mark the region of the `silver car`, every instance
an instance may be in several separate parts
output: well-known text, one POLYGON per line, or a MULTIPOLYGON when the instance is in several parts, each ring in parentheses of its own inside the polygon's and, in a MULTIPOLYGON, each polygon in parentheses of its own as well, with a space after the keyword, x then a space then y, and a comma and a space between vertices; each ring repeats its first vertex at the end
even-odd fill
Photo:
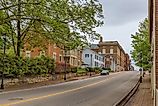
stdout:
POLYGON ((107 70, 103 70, 101 73, 101 75, 109 75, 109 71, 107 70))

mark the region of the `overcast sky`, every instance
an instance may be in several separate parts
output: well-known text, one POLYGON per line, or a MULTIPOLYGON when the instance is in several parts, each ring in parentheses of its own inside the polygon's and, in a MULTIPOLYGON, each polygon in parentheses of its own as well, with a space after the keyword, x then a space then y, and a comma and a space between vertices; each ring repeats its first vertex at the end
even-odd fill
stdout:
POLYGON ((149 0, 99 0, 100 2, 101 4, 102 2, 104 13, 105 18, 104 21, 104 26, 100 28, 97 28, 97 31, 103 36, 104 40, 115 40, 119 41, 119 42, 123 48, 124 48, 125 52, 130 53, 130 50, 132 50, 131 45, 131 34, 133 34, 137 31, 138 27, 140 21, 142 21, 146 18, 148 13, 147 6, 147 1, 149 0))

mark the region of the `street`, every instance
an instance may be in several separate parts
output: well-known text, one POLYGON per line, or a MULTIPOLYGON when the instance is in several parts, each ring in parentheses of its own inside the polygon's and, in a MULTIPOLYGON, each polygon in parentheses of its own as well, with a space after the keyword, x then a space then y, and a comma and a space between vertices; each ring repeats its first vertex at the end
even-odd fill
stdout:
POLYGON ((0 95, 0 106, 112 106, 128 93, 134 86, 137 82, 139 78, 139 74, 138 72, 130 71, 126 71, 124 72, 111 73, 109 76, 101 76, 80 80, 74 81, 48 86, 31 89, 19 90, 18 91, 2 92, 0 95))

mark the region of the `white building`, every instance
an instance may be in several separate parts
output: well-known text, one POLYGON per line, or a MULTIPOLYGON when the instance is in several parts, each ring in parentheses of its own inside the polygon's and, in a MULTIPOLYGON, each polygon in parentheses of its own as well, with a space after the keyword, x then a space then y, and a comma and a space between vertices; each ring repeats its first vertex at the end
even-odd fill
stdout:
POLYGON ((104 67, 104 63, 105 65, 104 60, 104 56, 101 55, 90 49, 84 49, 82 55, 82 59, 84 63, 85 64, 86 64, 90 67, 104 67))

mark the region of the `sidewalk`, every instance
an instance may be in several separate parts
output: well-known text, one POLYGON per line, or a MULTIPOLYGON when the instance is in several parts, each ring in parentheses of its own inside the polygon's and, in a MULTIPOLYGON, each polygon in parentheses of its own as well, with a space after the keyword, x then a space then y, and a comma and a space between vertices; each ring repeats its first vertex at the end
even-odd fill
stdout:
POLYGON ((140 85, 138 89, 138 90, 134 95, 129 101, 126 105, 127 106, 153 106, 153 102, 151 92, 151 88, 150 77, 149 73, 148 75, 147 73, 143 79, 143 83, 140 83, 140 85))

